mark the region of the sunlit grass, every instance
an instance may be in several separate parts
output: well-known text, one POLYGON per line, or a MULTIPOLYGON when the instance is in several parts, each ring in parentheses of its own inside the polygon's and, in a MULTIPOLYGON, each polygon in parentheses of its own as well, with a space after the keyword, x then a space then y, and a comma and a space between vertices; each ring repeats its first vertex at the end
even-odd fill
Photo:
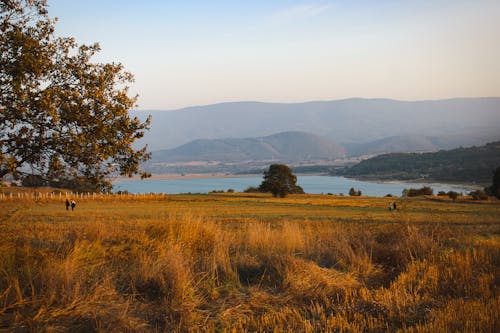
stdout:
POLYGON ((495 332, 499 325, 500 299, 499 291, 500 261, 500 207, 499 203, 443 202, 421 198, 409 199, 300 195, 279 199, 266 195, 219 194, 213 195, 139 196, 114 196, 99 198, 78 198, 76 211, 66 211, 62 199, 17 199, 0 201, 0 329, 27 331, 232 331, 236 332, 273 331, 313 332, 400 331, 416 332, 463 331, 495 332), (387 200, 397 200, 399 210, 393 213, 387 210, 387 200))

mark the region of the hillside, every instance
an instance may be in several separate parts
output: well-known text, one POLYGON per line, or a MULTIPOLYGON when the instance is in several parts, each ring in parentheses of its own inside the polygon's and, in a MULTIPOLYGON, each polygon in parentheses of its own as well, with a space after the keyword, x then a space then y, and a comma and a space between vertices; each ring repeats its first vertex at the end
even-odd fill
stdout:
POLYGON ((358 156, 370 154, 378 154, 396 152, 422 152, 438 150, 440 147, 432 142, 430 138, 424 136, 410 135, 405 136, 401 135, 402 136, 394 136, 381 139, 365 143, 347 143, 343 144, 349 155, 350 156, 358 156))
POLYGON ((484 184, 490 184, 492 177, 492 170, 500 165, 500 141, 478 147, 462 148, 450 150, 444 150, 432 153, 396 153, 380 155, 363 161, 343 171, 342 174, 351 177, 364 177, 377 179, 392 180, 424 179, 432 181, 455 182, 466 182, 484 184))
MULTIPOLYGON (((148 143, 150 151, 174 148, 197 139, 212 139, 261 137, 288 131, 302 131, 326 137, 338 143, 365 143, 396 136, 414 136, 439 137, 442 142, 432 142, 438 148, 452 148, 482 144, 500 139, 500 98, 461 98, 445 100, 423 101, 399 101, 387 99, 365 99, 357 98, 341 100, 286 104, 282 103, 241 102, 192 107, 169 111, 135 111, 132 115, 143 119, 152 114, 151 129, 139 143, 148 143)), ((418 151, 420 146, 407 145, 405 151, 418 151)), ((362 153, 371 153, 365 149, 362 153)))
POLYGON ((238 139, 233 138, 225 139, 202 139, 196 140, 176 148, 168 150, 162 150, 153 152, 153 163, 172 162, 210 161, 240 163, 247 161, 268 161, 295 162, 317 160, 332 160, 344 156, 344 150, 330 140, 313 134, 301 132, 285 132, 263 137, 238 139))
POLYGON ((476 145, 482 145, 488 142, 495 141, 500 138, 500 133, 497 131, 487 131, 480 133, 476 133, 472 129, 464 130, 459 134, 436 136, 412 135, 403 135, 387 137, 382 139, 361 143, 339 143, 345 149, 348 156, 358 156, 389 153, 416 152, 431 152, 446 149, 451 149, 459 147, 468 147, 476 145))

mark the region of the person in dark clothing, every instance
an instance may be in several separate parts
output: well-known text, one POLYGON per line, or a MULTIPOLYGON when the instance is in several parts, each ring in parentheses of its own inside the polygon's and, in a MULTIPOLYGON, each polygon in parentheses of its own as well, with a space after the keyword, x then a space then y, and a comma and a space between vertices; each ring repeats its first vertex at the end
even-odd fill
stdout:
POLYGON ((71 207, 72 211, 73 211, 76 205, 76 203, 72 198, 71 203, 71 207))
POLYGON ((68 199, 66 199, 65 204, 66 210, 69 210, 70 202, 68 199))
POLYGON ((393 205, 393 209, 396 210, 397 208, 396 202, 394 202, 393 205))

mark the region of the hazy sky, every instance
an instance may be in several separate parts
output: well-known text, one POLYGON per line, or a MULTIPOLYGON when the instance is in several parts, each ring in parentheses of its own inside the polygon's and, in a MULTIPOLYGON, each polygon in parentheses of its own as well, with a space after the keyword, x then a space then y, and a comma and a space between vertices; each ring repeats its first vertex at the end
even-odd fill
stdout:
POLYGON ((49 14, 59 18, 56 30, 60 35, 75 36, 80 43, 100 42, 103 51, 95 60, 121 62, 137 78, 132 90, 140 95, 138 104, 140 109, 166 109, 231 101, 261 101, 290 102, 358 97, 382 97, 409 100, 457 97, 500 96, 500 0, 418 0, 313 1, 263 0, 232 1, 102 0, 49 0, 49 14))

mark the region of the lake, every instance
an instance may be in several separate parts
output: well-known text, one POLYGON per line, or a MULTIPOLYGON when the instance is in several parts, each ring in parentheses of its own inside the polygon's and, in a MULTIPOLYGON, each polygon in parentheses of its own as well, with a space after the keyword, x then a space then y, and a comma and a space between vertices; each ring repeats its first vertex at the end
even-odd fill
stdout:
MULTIPOLYGON (((191 193, 207 193, 214 190, 224 190, 233 189, 237 192, 241 192, 251 186, 257 187, 262 181, 262 176, 256 177, 205 178, 166 179, 144 180, 121 180, 113 183, 115 192, 119 190, 134 193, 166 193, 170 194, 191 193)), ((396 183, 360 181, 343 177, 327 176, 298 176, 297 177, 297 184, 301 186, 306 193, 321 194, 331 193, 336 194, 342 193, 347 196, 351 186, 357 190, 361 190, 363 195, 374 196, 384 196, 389 193, 397 196, 401 195, 403 189, 408 188, 419 188, 425 185, 431 186, 434 190, 435 195, 439 191, 454 191, 468 193, 472 189, 464 186, 441 184, 407 183, 396 183)))

